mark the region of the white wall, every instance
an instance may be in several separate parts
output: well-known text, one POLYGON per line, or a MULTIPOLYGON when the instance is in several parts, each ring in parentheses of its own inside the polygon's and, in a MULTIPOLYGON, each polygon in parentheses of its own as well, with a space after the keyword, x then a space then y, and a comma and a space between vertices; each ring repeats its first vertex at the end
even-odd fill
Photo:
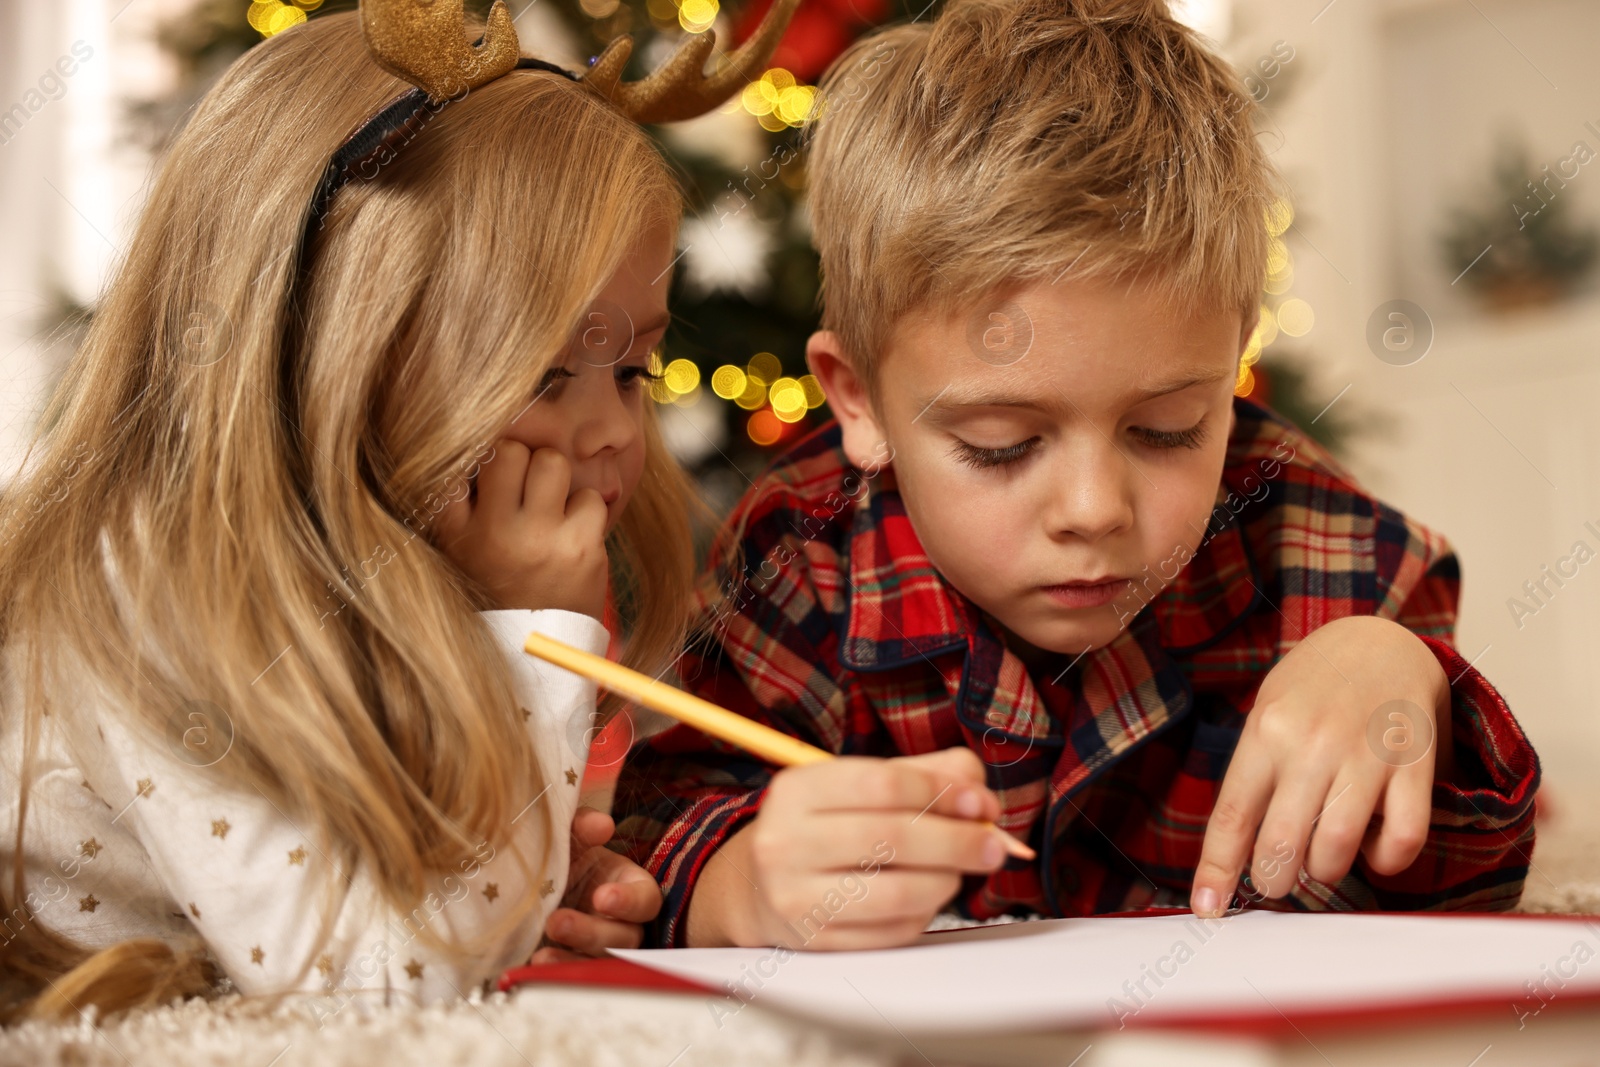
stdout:
MULTIPOLYGON (((1583 127, 1591 119, 1600 129, 1600 67, 1591 54, 1600 37, 1600 6, 1587 0, 1256 0, 1238 0, 1231 54, 1245 62, 1276 38, 1294 44, 1297 82, 1269 141, 1294 190, 1298 219, 1289 241, 1297 267, 1294 293, 1312 302, 1318 323, 1302 346, 1316 358, 1320 391, 1330 400, 1349 383, 1343 402, 1389 415, 1394 433, 1362 440, 1351 461, 1358 475, 1386 500, 1448 535, 1464 564, 1460 647, 1503 692, 1541 754, 1548 784, 1575 789, 1600 778, 1600 560, 1582 568, 1533 616, 1515 623, 1506 601, 1583 539, 1599 554, 1600 532, 1600 359, 1600 302, 1592 282, 1579 298, 1550 310, 1496 316, 1480 309, 1437 256, 1435 238, 1447 207, 1486 175, 1494 135, 1507 127, 1524 132, 1535 166, 1565 158, 1579 138, 1600 153, 1600 137, 1583 127), (1373 309, 1393 298, 1408 298, 1425 308, 1436 330, 1432 348, 1419 363, 1397 368, 1374 358, 1364 336, 1373 309)), ((1561 192, 1588 221, 1600 220, 1599 162, 1586 168, 1561 192)))

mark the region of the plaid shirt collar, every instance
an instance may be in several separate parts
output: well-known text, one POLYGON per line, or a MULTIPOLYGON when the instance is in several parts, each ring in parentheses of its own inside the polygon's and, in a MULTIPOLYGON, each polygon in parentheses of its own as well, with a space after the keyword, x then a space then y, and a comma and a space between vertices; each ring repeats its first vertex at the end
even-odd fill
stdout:
MULTIPOLYGON (((1021 743, 1028 749, 1066 747, 1052 780, 1052 800, 1072 791, 1104 765, 1159 728, 1186 715, 1193 701, 1193 687, 1173 659, 1197 653, 1225 638, 1253 610, 1264 594, 1237 515, 1248 493, 1241 489, 1259 442, 1241 442, 1231 446, 1211 520, 1191 562, 1179 569, 1177 554, 1166 569, 1179 572, 1151 602, 1130 601, 1134 617, 1113 642, 1084 656, 1078 664, 1081 696, 1065 722, 1053 721, 1020 659, 1007 649, 985 613, 944 578, 931 563, 908 518, 890 467, 874 476, 854 516, 848 543, 839 659, 855 672, 886 672, 924 661, 940 673, 962 723, 990 744, 1021 743)), ((1152 573, 1150 589, 1162 587, 1152 573)))

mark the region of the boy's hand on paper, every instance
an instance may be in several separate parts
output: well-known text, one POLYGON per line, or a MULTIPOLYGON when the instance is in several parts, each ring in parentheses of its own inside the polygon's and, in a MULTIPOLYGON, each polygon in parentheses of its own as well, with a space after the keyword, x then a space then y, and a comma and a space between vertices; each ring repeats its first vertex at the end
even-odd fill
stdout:
POLYGON ((657 917, 662 903, 661 890, 649 873, 625 857, 604 847, 614 832, 612 817, 595 809, 580 808, 572 825, 572 861, 562 905, 547 918, 545 933, 550 944, 537 950, 530 961, 536 964, 605 955, 608 948, 636 948, 642 943, 642 925, 657 917))
POLYGON ((1257 899, 1281 897, 1295 886, 1300 869, 1325 884, 1345 877, 1359 852, 1376 874, 1396 874, 1412 864, 1424 846, 1431 821, 1433 783, 1453 774, 1449 685, 1437 658, 1417 636, 1391 620, 1359 615, 1327 623, 1299 643, 1267 674, 1245 723, 1209 820, 1191 896, 1192 911, 1203 916, 1219 915, 1229 907, 1246 867, 1257 899))
POLYGON ((926 755, 885 760, 851 756, 783 770, 772 778, 758 816, 721 846, 702 873, 691 902, 687 940, 691 944, 783 945, 795 949, 863 949, 901 945, 915 938, 958 892, 963 874, 990 873, 1005 863, 1005 851, 998 834, 982 822, 999 816, 1000 800, 984 786, 984 766, 971 750, 956 748, 926 755))
POLYGON ((532 451, 516 440, 499 439, 489 460, 482 465, 473 493, 447 504, 437 518, 437 541, 442 551, 490 594, 498 608, 562 608, 602 618, 609 567, 605 544, 607 507, 600 493, 590 487, 571 491, 572 466, 561 452, 551 447, 532 451))

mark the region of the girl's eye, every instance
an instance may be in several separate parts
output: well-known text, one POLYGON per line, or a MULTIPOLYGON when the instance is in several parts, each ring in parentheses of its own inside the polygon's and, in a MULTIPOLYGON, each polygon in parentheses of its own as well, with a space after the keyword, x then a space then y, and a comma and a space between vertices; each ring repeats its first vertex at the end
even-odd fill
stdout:
POLYGON ((1181 431, 1160 431, 1135 427, 1134 431, 1149 446, 1162 449, 1179 448, 1195 449, 1200 447, 1206 437, 1204 420, 1194 426, 1181 431))
POLYGON ((1019 443, 1001 448, 982 448, 957 439, 954 448, 955 456, 961 461, 975 468, 984 469, 1003 466, 1017 462, 1033 451, 1042 439, 1036 436, 1019 443))
POLYGON ((664 373, 651 370, 649 367, 640 365, 619 366, 617 373, 617 381, 625 387, 632 387, 638 385, 641 381, 658 382, 665 378, 664 373))
POLYGON ((576 376, 562 367, 552 367, 545 373, 536 390, 535 398, 543 396, 546 391, 561 381, 576 376))

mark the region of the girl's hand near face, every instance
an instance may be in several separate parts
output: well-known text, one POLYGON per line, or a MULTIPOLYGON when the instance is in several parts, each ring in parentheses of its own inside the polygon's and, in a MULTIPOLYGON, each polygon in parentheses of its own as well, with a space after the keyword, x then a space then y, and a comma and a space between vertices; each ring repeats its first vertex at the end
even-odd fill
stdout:
POLYGON ((572 466, 555 448, 531 449, 513 439, 496 440, 492 458, 481 467, 474 494, 450 503, 439 515, 436 538, 442 551, 490 594, 497 608, 564 609, 602 618, 609 569, 605 543, 607 507, 599 491, 588 488, 571 491, 572 466))

